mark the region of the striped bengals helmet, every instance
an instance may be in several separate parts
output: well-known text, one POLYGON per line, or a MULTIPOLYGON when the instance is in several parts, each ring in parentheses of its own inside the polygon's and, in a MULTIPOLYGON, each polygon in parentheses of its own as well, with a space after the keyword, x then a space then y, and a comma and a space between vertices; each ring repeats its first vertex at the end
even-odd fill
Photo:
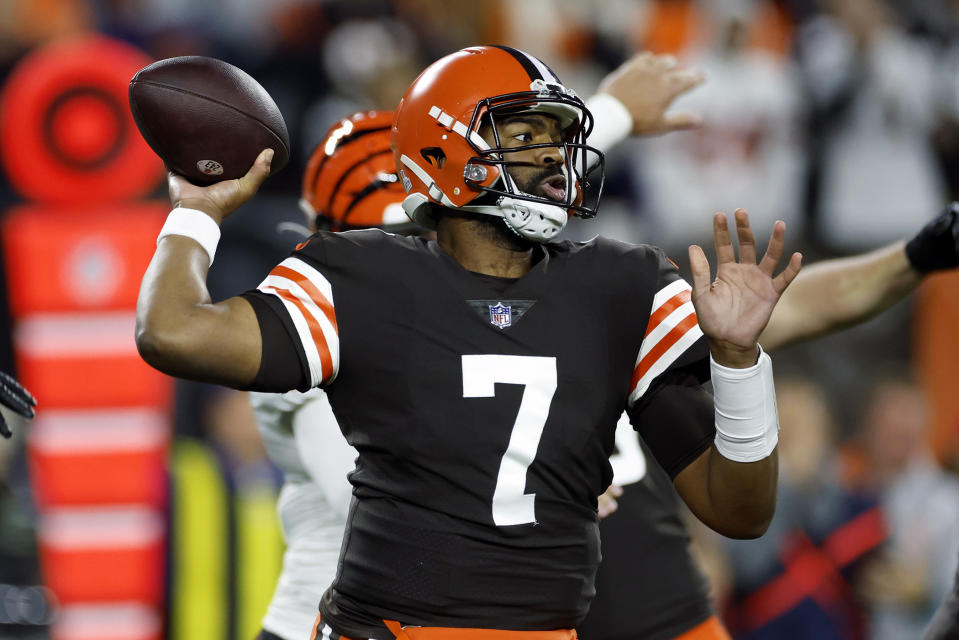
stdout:
POLYGON ((354 114, 336 123, 313 151, 303 176, 300 205, 309 220, 321 228, 336 231, 377 226, 390 231, 402 231, 414 227, 401 205, 405 194, 397 176, 390 146, 390 131, 393 115, 392 111, 362 111, 354 114))
POLYGON ((396 109, 391 140, 396 164, 407 195, 402 205, 412 219, 420 225, 435 229, 432 205, 502 217, 517 234, 536 241, 549 240, 565 226, 569 216, 594 217, 602 186, 602 154, 584 143, 592 125, 592 117, 582 100, 563 85, 555 74, 537 58, 518 50, 499 46, 479 46, 463 49, 434 62, 412 83, 396 109), (508 172, 511 152, 543 147, 558 147, 565 160, 566 200, 560 202, 520 191, 508 172), (496 117, 520 112, 542 112, 556 117, 565 134, 564 142, 503 148, 495 131, 496 117), (587 164, 587 149, 599 159, 597 184, 591 198, 592 206, 584 204, 587 164), (480 126, 492 123, 496 143, 492 147, 479 134, 480 126))

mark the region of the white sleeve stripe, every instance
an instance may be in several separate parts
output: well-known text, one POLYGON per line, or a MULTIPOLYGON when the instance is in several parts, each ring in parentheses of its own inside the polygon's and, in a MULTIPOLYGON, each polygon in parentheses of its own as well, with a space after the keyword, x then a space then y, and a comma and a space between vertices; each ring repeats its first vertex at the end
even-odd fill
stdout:
POLYGON ((664 304, 674 296, 682 291, 691 290, 691 286, 683 279, 678 279, 663 287, 660 291, 656 293, 654 297, 650 314, 651 315, 664 304))
POLYGON ((334 304, 332 286, 328 280, 317 270, 302 260, 294 257, 288 257, 280 263, 280 266, 285 266, 301 274, 316 287, 326 298, 328 302, 332 305, 334 304))
POLYGON ((643 395, 655 378, 666 370, 674 361, 703 335, 701 328, 697 324, 692 327, 664 353, 660 356, 645 374, 641 377, 632 393, 630 394, 628 403, 630 407, 643 395))
MULTIPOLYGON (((337 376, 339 362, 339 343, 337 329, 317 302, 299 283, 287 277, 270 273, 259 286, 259 290, 276 296, 282 303, 293 324, 307 360, 312 386, 331 381, 337 376), (320 351, 329 352, 329 377, 324 381, 323 368, 323 357, 320 351), (308 315, 296 304, 280 295, 279 290, 285 290, 296 299, 308 315), (319 328, 322 337, 315 337, 310 324, 319 328), (316 344, 316 339, 322 339, 325 344, 321 345, 316 344)), ((332 308, 333 306, 332 285, 320 272, 299 258, 289 257, 278 265, 299 274, 313 286, 332 308)))
POLYGON ((322 364, 318 349, 313 340, 306 320, 296 305, 280 296, 273 288, 262 285, 258 288, 265 293, 274 294, 284 306, 297 332, 301 345, 305 352, 310 373, 311 386, 317 386, 322 380, 322 364))
MULTIPOLYGON (((261 286, 277 289, 284 289, 290 291, 303 305, 321 330, 332 359, 334 372, 338 367, 339 355, 338 332, 324 312, 299 284, 292 280, 278 275, 269 275, 261 286)), ((311 334, 310 341, 314 339, 311 334)))
POLYGON ((695 314, 695 309, 692 302, 686 302, 675 309, 658 324, 645 338, 643 342, 638 356, 636 360, 637 365, 656 345, 659 341, 690 315, 695 314))

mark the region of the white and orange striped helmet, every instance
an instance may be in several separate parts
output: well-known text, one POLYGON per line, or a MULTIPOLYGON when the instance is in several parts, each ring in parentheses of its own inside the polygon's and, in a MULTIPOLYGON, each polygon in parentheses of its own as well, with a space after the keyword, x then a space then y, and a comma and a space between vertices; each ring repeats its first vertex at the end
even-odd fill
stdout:
POLYGON ((586 146, 585 139, 592 127, 592 117, 581 99, 563 85, 555 74, 537 58, 518 50, 499 46, 479 46, 462 49, 431 64, 411 85, 396 109, 391 140, 395 162, 405 189, 404 210, 420 225, 435 229, 432 205, 502 217, 510 228, 522 236, 539 242, 553 238, 565 225, 570 216, 594 217, 603 183, 603 153, 586 146), (565 202, 521 192, 508 172, 510 153, 540 147, 558 147, 564 159, 566 180, 565 202), (502 148, 496 129, 496 117, 521 112, 540 112, 555 116, 565 134, 563 142, 502 148), (592 188, 587 183, 587 149, 600 160, 593 165, 598 173, 592 188), (493 124, 494 145, 490 145, 478 134, 482 124, 493 124))

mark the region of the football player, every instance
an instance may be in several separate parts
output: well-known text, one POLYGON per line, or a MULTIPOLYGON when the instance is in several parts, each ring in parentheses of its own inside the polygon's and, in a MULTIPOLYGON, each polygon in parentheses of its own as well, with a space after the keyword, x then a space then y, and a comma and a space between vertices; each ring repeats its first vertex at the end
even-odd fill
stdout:
POLYGON ((354 495, 336 580, 324 596, 314 633, 333 638, 572 638, 593 594, 593 577, 599 558, 596 497, 609 483, 614 426, 624 407, 691 510, 713 529, 732 537, 755 537, 764 531, 774 508, 778 432, 770 361, 756 341, 778 299, 801 268, 798 253, 777 276, 785 225, 776 223, 766 254, 758 264, 746 212, 737 210, 738 261, 724 214, 713 217, 718 269, 714 281, 702 249, 691 246, 692 288, 658 249, 597 238, 585 244, 553 241, 570 215, 594 216, 599 197, 588 194, 586 136, 593 120, 586 106, 539 59, 506 47, 471 47, 438 60, 416 79, 397 108, 392 134, 394 157, 407 195, 402 206, 414 221, 437 230, 437 241, 389 235, 377 230, 315 234, 269 274, 257 290, 213 305, 204 284, 222 220, 253 195, 269 171, 270 150, 264 151, 246 177, 201 188, 170 174, 172 211, 141 287, 136 344, 149 364, 173 375, 266 392, 324 386, 341 427, 359 455, 351 479, 354 495), (714 397, 701 389, 711 374, 714 397))
MULTIPOLYGON (((616 484, 627 487, 620 515, 599 525, 604 556, 596 577, 597 594, 586 620, 577 627, 581 635, 596 640, 631 638, 729 638, 711 609, 706 585, 688 549, 689 539, 679 514, 678 499, 665 472, 651 459, 627 421, 621 418, 616 435, 617 452, 611 459, 616 484)), ((279 507, 287 547, 282 574, 263 624, 262 640, 307 638, 321 594, 333 579, 349 498, 348 473, 356 453, 344 442, 324 394, 316 389, 303 393, 250 395, 268 453, 285 474, 279 507)), ((399 206, 404 197, 388 146, 392 112, 360 112, 336 124, 315 148, 303 177, 301 204, 310 226, 336 231, 371 227, 400 232, 410 231, 410 220, 399 206)), ((872 308, 856 311, 848 304, 830 322, 842 326, 876 312, 917 283, 919 270, 911 266, 903 242, 886 250, 822 265, 807 266, 780 302, 760 341, 770 350, 805 337, 800 331, 817 325, 813 317, 781 327, 790 314, 823 315, 814 300, 803 300, 804 292, 824 291, 838 274, 879 273, 879 277, 835 293, 833 301, 844 302, 854 291, 878 287, 887 288, 886 296, 861 296, 872 308)), ((675 67, 667 57, 640 55, 619 69, 587 105, 602 124, 593 133, 606 149, 634 131, 644 134, 688 126, 693 117, 667 114, 664 108, 685 77, 697 83, 689 71, 675 67), (614 123, 625 115, 632 124, 618 127, 614 123)), ((913 255, 940 255, 941 267, 957 264, 955 241, 938 249, 928 244, 937 229, 937 242, 951 234, 956 221, 951 207, 923 230, 924 246, 913 240, 913 255)))

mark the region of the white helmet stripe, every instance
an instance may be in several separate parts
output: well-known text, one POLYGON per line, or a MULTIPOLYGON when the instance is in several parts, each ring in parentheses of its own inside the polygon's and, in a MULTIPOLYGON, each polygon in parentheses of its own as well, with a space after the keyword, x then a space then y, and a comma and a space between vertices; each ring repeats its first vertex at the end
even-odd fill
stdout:
POLYGON ((436 184, 433 179, 426 170, 421 167, 414 161, 403 153, 400 158, 402 164, 413 172, 427 188, 430 196, 439 201, 445 206, 451 207, 455 206, 436 184))
MULTIPOLYGON (((466 139, 468 130, 467 126, 458 120, 454 120, 452 116, 445 112, 439 107, 434 105, 429 111, 429 115, 438 121, 441 125, 466 139)), ((469 140, 480 149, 484 150, 490 148, 486 141, 476 132, 474 131, 469 134, 469 140)))
POLYGON ((549 82, 553 82, 558 84, 562 84, 558 77, 540 60, 524 52, 520 51, 521 54, 527 57, 537 70, 543 79, 549 82))

